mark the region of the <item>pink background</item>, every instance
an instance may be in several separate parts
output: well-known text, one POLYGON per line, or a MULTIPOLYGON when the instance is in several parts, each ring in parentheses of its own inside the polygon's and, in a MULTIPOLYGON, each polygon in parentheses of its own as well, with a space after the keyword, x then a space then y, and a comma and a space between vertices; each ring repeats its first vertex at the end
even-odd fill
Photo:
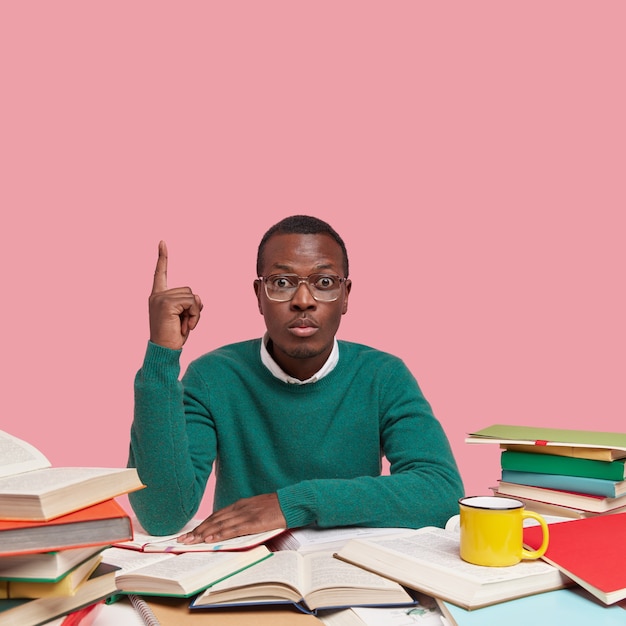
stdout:
POLYGON ((252 293, 256 245, 266 228, 288 214, 306 212, 328 220, 345 238, 351 258, 353 291, 340 336, 399 354, 413 371, 449 435, 469 493, 485 493, 499 475, 498 450, 466 446, 465 433, 497 422, 622 431, 625 413, 624 246, 626 116, 624 2, 271 2, 125 2, 4 2, 0 7, 0 201, 2 208, 2 359, 1 428, 35 443, 57 465, 125 465, 132 412, 132 383, 147 342, 147 301, 159 238, 170 245, 170 285, 190 284, 206 303, 202 321, 185 348, 183 363, 223 343, 259 336, 265 330, 252 293))

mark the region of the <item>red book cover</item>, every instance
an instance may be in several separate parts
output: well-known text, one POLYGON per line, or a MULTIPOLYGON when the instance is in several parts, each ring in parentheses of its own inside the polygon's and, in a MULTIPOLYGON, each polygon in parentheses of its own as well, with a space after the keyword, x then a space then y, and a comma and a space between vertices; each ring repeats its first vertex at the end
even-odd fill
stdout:
POLYGON ((47 521, 32 521, 0 520, 0 556, 12 554, 47 552, 73 547, 97 545, 107 545, 118 542, 130 540, 133 536, 130 518, 126 512, 116 500, 111 499, 47 521))
MULTIPOLYGON (((543 558, 560 569, 565 574, 604 602, 610 604, 626 598, 626 513, 618 513, 549 524, 550 535, 548 548, 543 558)), ((524 528, 524 541, 531 549, 537 549, 541 543, 541 529, 538 525, 524 528)))

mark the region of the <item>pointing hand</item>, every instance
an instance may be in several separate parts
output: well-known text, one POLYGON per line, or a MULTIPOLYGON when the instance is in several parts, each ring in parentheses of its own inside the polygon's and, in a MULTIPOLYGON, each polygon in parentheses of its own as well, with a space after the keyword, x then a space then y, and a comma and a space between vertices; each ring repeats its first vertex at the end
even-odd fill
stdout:
POLYGON ((186 341, 189 334, 197 325, 203 305, 198 295, 194 294, 189 287, 181 287, 168 289, 167 284, 168 250, 165 241, 160 241, 159 250, 151 294, 149 300, 150 339, 153 343, 172 349, 181 349, 186 341))

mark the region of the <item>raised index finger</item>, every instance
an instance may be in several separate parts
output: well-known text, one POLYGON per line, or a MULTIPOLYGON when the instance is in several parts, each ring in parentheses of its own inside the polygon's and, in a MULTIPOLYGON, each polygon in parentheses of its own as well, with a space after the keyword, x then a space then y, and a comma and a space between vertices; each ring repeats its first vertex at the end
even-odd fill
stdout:
POLYGON ((158 258, 154 275, 152 294, 162 292, 167 290, 167 275, 168 253, 165 241, 159 241, 158 258))

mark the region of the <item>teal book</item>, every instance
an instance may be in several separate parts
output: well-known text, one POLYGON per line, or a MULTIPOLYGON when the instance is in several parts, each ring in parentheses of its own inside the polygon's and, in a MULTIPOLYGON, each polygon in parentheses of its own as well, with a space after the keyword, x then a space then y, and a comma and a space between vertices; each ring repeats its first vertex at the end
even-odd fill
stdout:
POLYGON ((523 485, 540 487, 557 490, 615 498, 626 494, 626 481, 614 481, 603 479, 552 474, 544 474, 536 472, 527 472, 512 470, 502 470, 502 481, 523 485))
POLYGON ((521 452, 506 450, 501 455, 501 469, 541 473, 596 478, 615 481, 621 481, 626 478, 625 471, 626 460, 606 461, 593 460, 589 459, 546 454, 536 454, 529 452, 521 452))
POLYGON ((451 625, 462 626, 553 626, 557 625, 578 626, 624 626, 626 622, 626 610, 618 605, 606 606, 585 591, 579 588, 568 588, 533 595, 469 611, 456 606, 448 602, 441 602, 441 608, 451 625))

